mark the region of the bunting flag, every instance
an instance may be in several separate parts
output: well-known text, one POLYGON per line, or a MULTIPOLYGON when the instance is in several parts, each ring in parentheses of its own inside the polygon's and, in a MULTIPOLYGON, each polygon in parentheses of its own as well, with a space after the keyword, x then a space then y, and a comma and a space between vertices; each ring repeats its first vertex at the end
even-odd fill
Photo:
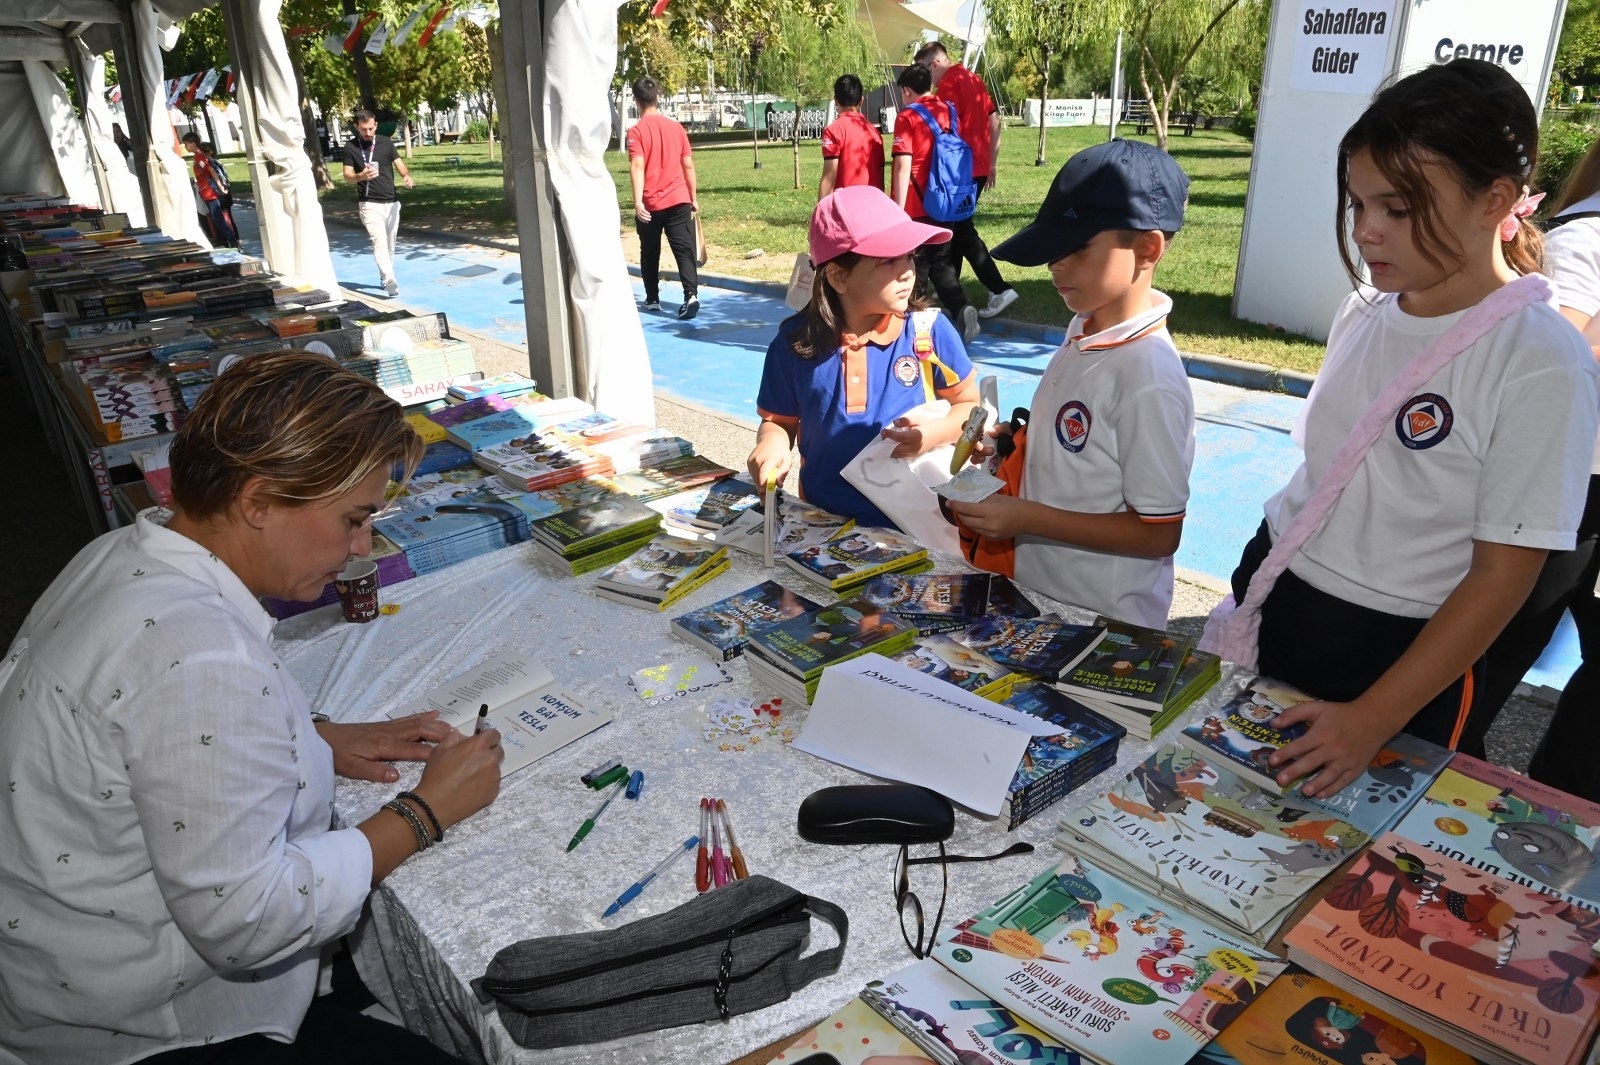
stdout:
POLYGON ((367 54, 375 56, 381 55, 387 43, 393 27, 387 22, 380 22, 377 28, 368 41, 364 50, 367 54))
POLYGON ((199 75, 188 75, 173 80, 167 99, 167 106, 171 108, 176 106, 183 92, 194 78, 199 75))
MULTIPOLYGON (((202 75, 196 74, 191 77, 187 90, 182 95, 180 107, 186 107, 190 106, 194 103, 197 92, 203 80, 202 75)), ((205 76, 209 76, 210 71, 208 69, 205 76)))
POLYGON ((440 24, 451 11, 450 3, 444 3, 437 11, 427 25, 418 41, 418 47, 426 47, 437 31, 440 24))
POLYGON ((213 93, 222 75, 222 71, 216 67, 207 72, 198 89, 196 97, 202 100, 209 99, 213 93))
POLYGON ((412 12, 392 35, 389 43, 391 47, 401 47, 410 36, 413 30, 427 9, 427 4, 421 4, 412 12))
POLYGON ((346 37, 343 43, 342 50, 347 53, 353 51, 359 42, 362 35, 370 24, 379 17, 378 13, 373 12, 360 17, 354 28, 346 37))
POLYGON ((109 102, 115 104, 120 102, 122 94, 119 83, 110 87, 107 91, 109 102))
POLYGON ((670 0, 656 0, 650 11, 650 17, 661 17, 665 12, 669 4, 670 0))
POLYGON ((337 21, 326 35, 324 39, 324 47, 331 53, 340 54, 345 51, 344 43, 346 36, 353 32, 359 19, 359 15, 351 14, 337 21))
POLYGON ((223 68, 227 72, 227 76, 225 84, 223 88, 223 92, 231 95, 234 90, 236 78, 231 66, 223 68))

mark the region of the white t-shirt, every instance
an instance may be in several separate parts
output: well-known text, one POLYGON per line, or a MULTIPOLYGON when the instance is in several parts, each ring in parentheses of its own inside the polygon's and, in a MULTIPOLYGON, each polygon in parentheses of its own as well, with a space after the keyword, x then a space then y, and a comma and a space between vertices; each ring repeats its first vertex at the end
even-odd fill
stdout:
MULTIPOLYGON (((1557 289, 1557 305, 1589 315, 1590 319, 1582 334, 1592 347, 1600 346, 1600 217, 1575 219, 1549 231, 1545 237, 1545 268, 1557 289)), ((1600 192, 1569 206, 1559 217, 1600 210, 1600 192)), ((1600 475, 1600 438, 1597 438, 1591 471, 1600 475)))
MULTIPOLYGON (((1591 456, 1600 416, 1600 372, 1575 331, 1549 304, 1534 304, 1512 316, 1452 360, 1407 400, 1366 456, 1323 525, 1292 560, 1290 570, 1319 590, 1360 605, 1399 616, 1429 618, 1467 573, 1474 539, 1551 550, 1572 549, 1586 494, 1591 456)), ((1286 487, 1265 503, 1272 536, 1278 538, 1314 491, 1352 427, 1387 383, 1434 339, 1467 312, 1422 319, 1401 311, 1397 296, 1366 289, 1345 299, 1330 330, 1327 355, 1293 435, 1306 457, 1286 487)))
POLYGON ((360 829, 330 830, 334 783, 331 751, 315 731, 306 699, 268 644, 273 623, 237 576, 201 545, 161 526, 148 511, 134 525, 102 536, 81 550, 35 605, 0 668, 0 856, 0 917, 0 1060, 11 1052, 33 1065, 114 1065, 167 1049, 259 1033, 292 1040, 317 988, 321 946, 353 929, 370 889, 371 849, 360 829))
MULTIPOLYGON (((1183 365, 1164 324, 1173 304, 1163 293, 1153 292, 1154 306, 1146 313, 1090 336, 1081 336, 1083 317, 1073 318, 1067 341, 1048 364, 1032 403, 1021 496, 1063 509, 1086 513, 1136 512, 1146 521, 1178 521, 1184 517, 1189 495, 1188 479, 1194 453, 1194 403, 1183 365)), ((1017 581, 1052 597, 1140 625, 1164 629, 1172 598, 1174 577, 1172 558, 1146 559, 1089 550, 1031 536, 1016 539, 1017 581)))

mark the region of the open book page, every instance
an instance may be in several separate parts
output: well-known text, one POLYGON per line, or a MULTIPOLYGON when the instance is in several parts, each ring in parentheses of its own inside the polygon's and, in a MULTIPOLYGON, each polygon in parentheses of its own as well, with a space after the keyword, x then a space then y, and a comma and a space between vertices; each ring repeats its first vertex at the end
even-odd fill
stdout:
POLYGON ((480 706, 488 703, 492 717, 510 704, 554 683, 554 676, 546 666, 525 655, 508 654, 493 657, 444 685, 389 711, 388 717, 397 718, 436 709, 445 722, 465 732, 473 730, 480 706))

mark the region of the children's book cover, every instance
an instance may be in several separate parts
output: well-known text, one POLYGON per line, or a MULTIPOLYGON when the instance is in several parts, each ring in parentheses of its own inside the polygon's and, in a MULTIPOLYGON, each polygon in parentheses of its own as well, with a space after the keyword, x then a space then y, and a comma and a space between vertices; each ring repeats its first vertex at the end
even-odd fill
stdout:
POLYGON ((856 585, 878 573, 910 566, 927 558, 927 550, 908 536, 887 529, 858 527, 831 541, 808 546, 788 553, 785 557, 788 564, 799 573, 834 590, 856 585))
POLYGON ((1038 681, 1015 689, 1004 704, 1060 726, 1060 733, 1030 738, 1017 772, 1008 789, 1010 827, 1072 791, 1115 760, 1116 750, 1127 729, 1047 684, 1038 681))
POLYGON ((993 575, 984 573, 906 575, 888 572, 868 579, 856 593, 904 617, 920 619, 926 618, 977 619, 987 614, 993 575))
POLYGON ((1474 1065, 1474 1058, 1421 1030, 1407 1026, 1335 985, 1308 973, 1290 972, 1276 979, 1246 1011, 1221 1031, 1213 1046, 1240 1065, 1281 1065, 1295 1058, 1312 1065, 1474 1065))
POLYGON ((941 936, 933 956, 955 974, 1070 1047, 1107 1065, 1184 1065, 1283 971, 1282 961, 1189 913, 1167 913, 1167 905, 1075 855, 1071 855, 941 936))
POLYGON ((725 528, 745 512, 761 503, 760 493, 746 481, 730 478, 680 494, 679 498, 667 500, 672 504, 663 511, 664 519, 670 523, 702 529, 715 530, 725 528))
MULTIPOLYGON (((894 661, 972 692, 984 694, 998 682, 1014 676, 1012 669, 943 635, 920 636, 912 646, 892 657, 894 661)), ((869 595, 861 596, 874 602, 869 595)))
POLYGON ((1218 710, 1181 730, 1177 738, 1204 756, 1212 759, 1265 790, 1281 794, 1283 788, 1274 779, 1268 760, 1272 754, 1305 733, 1305 727, 1297 725, 1284 730, 1275 729, 1270 723, 1283 711, 1299 703, 1309 701, 1311 697, 1297 690, 1262 677, 1218 710))
POLYGON ((1349 823, 1320 815, 1288 798, 1266 792, 1182 744, 1166 743, 1063 823, 1062 846, 1072 850, 1079 839, 1114 861, 1195 901, 1249 933, 1259 932, 1368 841, 1368 836, 1349 823))
POLYGON ((1413 805, 1452 758, 1451 750, 1406 733, 1400 733, 1391 738, 1379 751, 1362 775, 1334 795, 1307 799, 1299 782, 1286 793, 1295 803, 1350 822, 1373 838, 1390 829, 1413 805))
MULTIPOLYGON (((779 521, 774 550, 781 555, 828 541, 855 527, 855 519, 833 514, 780 492, 778 503, 779 521)), ((714 536, 717 541, 754 555, 762 556, 765 543, 765 517, 763 504, 752 508, 714 536)))
POLYGON ((691 643, 711 651, 714 657, 725 662, 742 654, 748 639, 748 629, 791 618, 819 609, 819 604, 770 580, 719 601, 676 617, 671 621, 674 634, 691 643))
POLYGON ((1590 950, 1600 932, 1591 912, 1578 910, 1558 896, 1506 880, 1420 846, 1393 832, 1377 838, 1352 868, 1285 936, 1291 959, 1336 984, 1351 988, 1379 1005, 1488 1061, 1564 1065, 1581 1059, 1600 1019, 1600 971, 1590 950))
POLYGON ((1095 626, 1075 625, 1055 620, 1009 616, 988 616, 951 635, 956 641, 1020 672, 1053 679, 1094 646, 1102 630, 1095 626))
POLYGON ((695 576, 703 569, 726 557, 726 547, 661 534, 623 561, 597 575, 595 583, 621 591, 663 598, 680 583, 695 576))
POLYGON ((1600 864, 1597 860, 1597 845, 1600 841, 1600 807, 1502 768, 1458 753, 1393 831, 1414 843, 1503 878, 1528 886, 1545 888, 1568 899, 1580 908, 1600 914, 1600 864))
POLYGON ((1116 622, 1107 624, 1098 642, 1070 672, 1062 675, 1062 686, 1151 715, 1160 714, 1178 672, 1193 644, 1193 638, 1179 634, 1116 622))
POLYGON ((900 648, 886 645, 910 643, 915 631, 912 626, 863 599, 854 599, 838 602, 790 619, 749 630, 749 650, 796 677, 808 680, 819 675, 824 668, 872 650, 889 653, 900 648))
POLYGON ((1190 705, 1218 682, 1221 677, 1221 659, 1217 655, 1197 650, 1191 650, 1183 661, 1166 702, 1168 708, 1184 708, 1190 705))
POLYGON ((611 538, 617 538, 640 526, 660 523, 659 515, 648 507, 626 496, 613 496, 530 522, 530 533, 565 554, 611 538))
MULTIPOLYGON (((862 997, 856 997, 811 1029, 801 1033, 792 1044, 772 1058, 769 1065, 923 1065, 933 1059, 919 1049, 919 1044, 912 1036, 872 1007, 862 997)), ((947 1059, 940 1065, 952 1065, 954 1059, 947 1059)))
POLYGON ((375 519, 374 528, 408 553, 419 547, 446 542, 456 538, 471 538, 475 536, 504 537, 505 544, 519 542, 523 537, 518 531, 524 527, 524 518, 515 507, 499 502, 456 503, 452 502, 415 509, 375 519))

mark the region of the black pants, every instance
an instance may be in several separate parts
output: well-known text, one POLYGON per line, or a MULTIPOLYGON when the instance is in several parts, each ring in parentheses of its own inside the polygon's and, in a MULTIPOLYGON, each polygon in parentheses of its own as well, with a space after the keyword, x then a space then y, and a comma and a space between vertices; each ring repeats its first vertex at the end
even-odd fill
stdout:
POLYGON ((160 1053, 140 1060, 142 1065, 325 1065, 336 1063, 343 1065, 462 1065, 460 1060, 406 1029, 363 1015, 360 1011, 375 1001, 359 978, 347 954, 341 953, 334 960, 333 993, 313 1000, 292 1044, 280 1043, 257 1033, 208 1046, 196 1046, 160 1053))
MULTIPOLYGON (((1348 702, 1363 694, 1406 651, 1429 619, 1398 616, 1354 604, 1318 590, 1287 570, 1278 579, 1262 606, 1258 656, 1259 672, 1327 701, 1348 702)), ((1461 708, 1465 678, 1458 679, 1416 713, 1403 730, 1434 743, 1448 745, 1461 708)), ((1266 521, 1247 545, 1231 580, 1235 601, 1242 601, 1251 578, 1272 547, 1266 521)), ((1474 691, 1482 684, 1482 660, 1473 667, 1474 691)))
MULTIPOLYGON (((950 241, 938 244, 923 244, 915 253, 918 292, 936 299, 959 329, 961 310, 969 304, 960 280, 962 259, 957 247, 957 239, 953 236, 950 241)), ((922 216, 917 221, 954 230, 963 222, 954 224, 938 222, 922 216)))
MULTIPOLYGON (((955 246, 954 253, 970 265, 976 278, 993 294, 1004 292, 1012 287, 1002 276, 976 226, 975 216, 960 223, 945 224, 953 233, 951 244, 955 246)), ((981 203, 981 186, 979 193, 981 203)))
POLYGON ((1550 554, 1528 599, 1487 652, 1488 677, 1459 749, 1476 757, 1484 758, 1484 737, 1516 685, 1542 654, 1566 609, 1571 609, 1578 630, 1583 662, 1561 694, 1554 717, 1530 764, 1529 775, 1540 782, 1600 802, 1600 775, 1595 774, 1590 753, 1600 738, 1600 602, 1592 593, 1600 570, 1600 476, 1592 476, 1574 550, 1550 554))
POLYGON ((634 219, 640 243, 641 274, 647 302, 659 302, 659 271, 661 239, 664 230, 675 260, 682 284, 684 303, 696 297, 698 281, 694 221, 694 212, 690 204, 684 203, 654 212, 649 223, 634 219))

